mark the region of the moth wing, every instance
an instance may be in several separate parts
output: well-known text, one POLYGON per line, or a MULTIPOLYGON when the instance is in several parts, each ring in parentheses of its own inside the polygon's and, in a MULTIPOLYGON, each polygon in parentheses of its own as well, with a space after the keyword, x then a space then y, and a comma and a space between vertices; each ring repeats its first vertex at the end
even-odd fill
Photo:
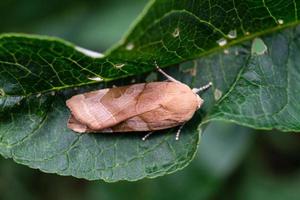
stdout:
POLYGON ((79 121, 71 114, 67 124, 67 127, 72 130, 79 133, 91 132, 93 131, 89 129, 86 124, 83 124, 79 121))
POLYGON ((195 94, 188 87, 181 84, 170 82, 155 82, 146 84, 134 84, 134 85, 95 91, 75 96, 68 100, 67 104, 71 111, 72 115, 68 123, 68 127, 77 132, 117 132, 140 131, 147 131, 164 129, 180 125, 191 118, 197 108, 197 103, 195 94))
POLYGON ((110 89, 102 89, 104 90, 100 90, 86 93, 82 94, 76 95, 69 99, 66 103, 70 110, 72 115, 70 119, 72 119, 71 122, 73 122, 77 121, 90 127, 98 126, 100 125, 99 120, 99 118, 105 119, 110 116, 109 115, 103 106, 99 101, 109 90, 110 89), (93 111, 98 111, 100 110, 99 114, 95 115, 93 111))
POLYGON ((68 128, 72 129, 73 131, 81 133, 90 132, 121 132, 144 131, 151 131, 164 129, 174 127, 179 125, 184 122, 181 122, 179 118, 178 120, 171 119, 167 117, 168 115, 164 109, 160 108, 161 109, 156 109, 155 111, 151 111, 141 114, 128 119, 114 126, 99 130, 95 130, 91 129, 86 125, 77 120, 76 119, 72 114, 70 117, 68 123, 68 128), (153 119, 154 115, 160 115, 160 119, 158 122, 157 118, 154 118, 153 119))
POLYGON ((140 131, 148 131, 149 129, 148 125, 147 124, 141 117, 137 116, 130 118, 116 125, 109 128, 104 129, 99 131, 100 132, 123 132, 140 131))
POLYGON ((149 131, 160 130, 177 126, 182 124, 191 119, 198 107, 200 101, 194 93, 186 85, 170 82, 164 83, 150 83, 147 90, 141 95, 138 107, 140 107, 139 110, 142 111, 146 105, 150 104, 152 107, 148 109, 144 109, 144 112, 139 112, 136 116, 123 121, 120 123, 106 130, 102 130, 101 132, 117 132, 140 131, 149 131), (158 99, 152 98, 154 97, 158 99))
POLYGON ((187 119, 183 117, 182 113, 179 113, 175 115, 169 111, 162 107, 155 109, 144 113, 133 117, 126 120, 116 125, 106 129, 98 131, 101 132, 120 132, 141 131, 152 131, 165 129, 173 127, 175 127, 182 124, 187 121, 187 119))
MULTIPOLYGON (((72 123, 76 119, 79 123, 85 125, 91 130, 99 130, 103 129, 108 128, 117 124, 142 112, 136 106, 138 102, 139 97, 144 90, 146 84, 134 84, 134 85, 115 88, 107 89, 100 90, 81 94, 74 96, 66 102, 72 114, 71 121, 72 123)), ((143 106, 143 110, 148 109, 147 106, 143 106)))

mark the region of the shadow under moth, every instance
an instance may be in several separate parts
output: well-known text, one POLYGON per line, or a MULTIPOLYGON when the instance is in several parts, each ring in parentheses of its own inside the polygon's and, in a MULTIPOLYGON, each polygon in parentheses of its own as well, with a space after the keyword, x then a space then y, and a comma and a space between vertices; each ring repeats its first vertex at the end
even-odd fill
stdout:
POLYGON ((67 126, 72 130, 79 133, 94 132, 121 132, 144 131, 151 131, 142 139, 145 140, 153 131, 165 129, 181 125, 176 134, 176 140, 178 140, 180 132, 185 122, 191 119, 194 114, 202 105, 203 101, 197 93, 211 87, 212 82, 200 88, 196 88, 192 89, 185 84, 180 82, 168 75, 157 66, 157 70, 167 77, 169 81, 161 82, 142 83, 119 87, 103 89, 76 95, 67 100, 66 103, 71 113, 67 126))

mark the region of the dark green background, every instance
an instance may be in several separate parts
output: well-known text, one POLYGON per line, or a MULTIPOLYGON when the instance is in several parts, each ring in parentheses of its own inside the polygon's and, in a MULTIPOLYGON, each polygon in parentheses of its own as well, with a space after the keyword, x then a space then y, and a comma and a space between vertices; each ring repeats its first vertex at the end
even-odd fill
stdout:
MULTIPOLYGON (((215 123, 209 125, 203 135, 200 147, 194 161, 187 168, 174 174, 159 178, 144 180, 132 183, 124 182, 109 184, 102 181, 90 182, 69 177, 65 177, 43 173, 15 163, 11 160, 0 159, 0 199, 102 199, 214 199, 300 199, 300 159, 298 153, 300 149, 300 136, 290 133, 280 133, 275 131, 263 132, 228 124, 215 123)), ((147 2, 146 0, 101 1, 87 0, 54 0, 50 1, 30 0, 25 1, 9 0, 1 0, 0 5, 0 32, 19 32, 57 36, 83 47, 97 51, 103 51, 119 40, 147 2)))

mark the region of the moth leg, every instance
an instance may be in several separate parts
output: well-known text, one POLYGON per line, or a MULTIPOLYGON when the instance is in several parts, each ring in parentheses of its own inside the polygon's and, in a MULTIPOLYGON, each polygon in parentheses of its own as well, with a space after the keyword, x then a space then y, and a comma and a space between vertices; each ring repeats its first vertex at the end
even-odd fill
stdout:
POLYGON ((148 133, 141 139, 144 141, 152 134, 153 134, 154 131, 152 131, 148 133))
POLYGON ((197 93, 205 90, 212 86, 212 82, 209 82, 209 83, 199 88, 194 88, 191 90, 195 93, 197 93))
POLYGON ((182 129, 185 124, 185 123, 181 125, 178 129, 176 135, 175 140, 179 140, 179 137, 182 129))
POLYGON ((168 80, 169 78, 169 81, 181 83, 181 82, 175 79, 166 73, 158 66, 156 62, 155 63, 157 71, 164 75, 168 80))

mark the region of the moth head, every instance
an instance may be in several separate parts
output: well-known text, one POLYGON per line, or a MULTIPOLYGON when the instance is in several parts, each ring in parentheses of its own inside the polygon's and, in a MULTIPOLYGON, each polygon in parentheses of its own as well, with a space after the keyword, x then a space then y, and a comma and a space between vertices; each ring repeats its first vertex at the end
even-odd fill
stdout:
POLYGON ((197 108, 200 109, 200 108, 204 102, 204 101, 199 95, 195 93, 197 100, 198 104, 197 108))
POLYGON ((199 88, 194 88, 191 90, 195 93, 198 103, 198 109, 200 108, 204 101, 197 93, 198 93, 207 89, 212 86, 212 82, 209 82, 208 84, 199 88))

